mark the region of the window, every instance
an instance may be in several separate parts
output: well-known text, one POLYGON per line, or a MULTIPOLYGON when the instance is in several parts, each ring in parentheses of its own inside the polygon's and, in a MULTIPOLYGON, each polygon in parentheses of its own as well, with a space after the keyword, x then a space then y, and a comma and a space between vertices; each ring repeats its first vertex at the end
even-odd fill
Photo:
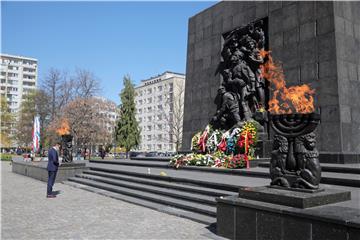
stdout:
POLYGON ((152 89, 150 87, 147 91, 148 94, 151 94, 152 93, 152 89))
POLYGON ((157 139, 161 141, 162 139, 162 134, 158 134, 157 138, 159 138, 157 139))
POLYGON ((163 86, 158 86, 158 91, 162 91, 163 90, 163 86))
POLYGON ((151 131, 152 130, 152 126, 150 125, 148 125, 147 128, 148 131, 151 131))
POLYGON ((151 135, 147 135, 147 140, 150 141, 151 141, 151 135))
POLYGON ((149 103, 152 103, 152 98, 151 97, 147 99, 148 104, 149 103))
POLYGON ((163 110, 163 106, 161 105, 156 106, 158 107, 158 110, 163 110))
POLYGON ((162 145, 161 144, 157 144, 157 150, 162 150, 162 145))
POLYGON ((162 125, 161 124, 157 124, 157 126, 158 130, 162 130, 162 125))
POLYGON ((162 115, 157 115, 157 120, 160 121, 162 120, 162 115))
POLYGON ((162 100, 162 96, 160 96, 162 95, 158 96, 158 102, 161 102, 162 100))
POLYGON ((148 116, 148 121, 151 122, 152 120, 152 116, 148 116))

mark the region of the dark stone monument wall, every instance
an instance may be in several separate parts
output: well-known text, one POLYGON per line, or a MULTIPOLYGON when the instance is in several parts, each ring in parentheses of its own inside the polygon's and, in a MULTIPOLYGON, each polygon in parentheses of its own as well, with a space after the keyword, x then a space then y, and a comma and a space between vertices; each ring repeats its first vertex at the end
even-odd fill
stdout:
POLYGON ((345 153, 360 153, 360 59, 360 2, 334 2, 334 17, 336 38, 335 38, 337 50, 336 53, 339 100, 340 118, 340 126, 339 135, 341 135, 341 151, 345 153))
POLYGON ((216 111, 214 101, 220 81, 220 75, 214 75, 220 59, 220 53, 222 45, 222 34, 237 27, 246 25, 255 20, 268 17, 269 47, 275 60, 282 63, 288 85, 307 83, 316 89, 316 106, 320 108, 322 121, 318 129, 318 149, 322 152, 335 156, 334 161, 339 160, 339 153, 352 153, 358 161, 360 150, 360 106, 359 25, 359 2, 252 2, 221 2, 203 11, 189 19, 186 81, 183 150, 190 150, 191 136, 198 131, 203 129, 216 111))

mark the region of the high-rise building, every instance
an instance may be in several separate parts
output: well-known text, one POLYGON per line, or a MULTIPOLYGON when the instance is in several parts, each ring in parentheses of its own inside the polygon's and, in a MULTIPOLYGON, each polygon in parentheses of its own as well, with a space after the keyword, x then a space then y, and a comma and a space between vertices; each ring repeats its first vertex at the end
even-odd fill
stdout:
POLYGON ((0 92, 1 96, 6 98, 11 112, 15 113, 19 110, 23 97, 23 95, 32 90, 36 89, 37 83, 37 68, 38 66, 37 59, 27 57, 4 54, 0 54, 1 67, 0 84, 0 92))
POLYGON ((145 80, 142 80, 140 85, 135 88, 136 95, 135 97, 136 111, 137 109, 136 117, 140 127, 141 133, 141 141, 139 147, 139 151, 175 152, 180 147, 182 136, 183 108, 185 84, 185 75, 183 74, 166 71, 162 74, 145 80))
MULTIPOLYGON (((24 98, 25 94, 37 88, 37 76, 38 66, 37 59, 27 57, 4 54, 0 54, 1 71, 0 78, 0 91, 1 97, 6 99, 10 111, 14 116, 14 123, 9 123, 10 129, 10 135, 14 136, 16 133, 16 125, 15 120, 17 119, 21 104, 24 98)), ((16 140, 12 139, 9 147, 14 148, 17 146, 16 140)))

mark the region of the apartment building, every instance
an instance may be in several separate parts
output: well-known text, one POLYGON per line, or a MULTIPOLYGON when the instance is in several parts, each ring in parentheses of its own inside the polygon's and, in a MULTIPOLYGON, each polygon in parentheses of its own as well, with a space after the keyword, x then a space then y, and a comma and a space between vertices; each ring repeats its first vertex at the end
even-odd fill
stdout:
POLYGON ((37 70, 38 66, 37 59, 27 57, 4 54, 0 54, 1 67, 0 84, 0 92, 1 96, 6 98, 11 112, 15 113, 19 110, 24 94, 36 88, 37 84, 37 70))
POLYGON ((137 109, 136 117, 140 127, 141 133, 141 140, 138 151, 176 152, 177 146, 182 137, 182 123, 185 82, 185 76, 184 74, 167 71, 162 74, 145 80, 142 80, 140 85, 135 88, 136 95, 135 97, 136 111, 137 109))
MULTIPOLYGON (((21 105, 23 99, 25 94, 32 90, 36 89, 37 85, 37 76, 38 66, 37 59, 27 57, 4 54, 0 54, 0 61, 1 65, 0 72, 0 91, 1 97, 6 99, 10 110, 16 118, 21 105)), ((10 134, 13 135, 16 133, 15 122, 11 124, 10 130, 10 134)), ((15 148, 18 144, 14 141, 10 142, 10 147, 15 148)))
POLYGON ((94 97, 93 99, 93 103, 98 115, 100 120, 101 120, 99 123, 102 128, 103 129, 107 131, 105 132, 111 136, 115 135, 114 134, 115 126, 116 126, 116 122, 119 116, 119 109, 115 102, 114 102, 103 97, 94 97))

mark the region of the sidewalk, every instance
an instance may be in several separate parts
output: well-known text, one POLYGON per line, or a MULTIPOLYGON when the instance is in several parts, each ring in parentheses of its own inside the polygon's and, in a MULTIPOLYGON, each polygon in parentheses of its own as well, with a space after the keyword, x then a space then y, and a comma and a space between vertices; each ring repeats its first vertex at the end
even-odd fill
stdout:
POLYGON ((1 192, 2 200, 1 239, 220 239, 208 229, 208 226, 195 222, 117 200, 62 184, 55 184, 54 189, 61 191, 56 199, 49 199, 45 198, 46 183, 12 173, 9 162, 1 162, 2 191, 1 192))

